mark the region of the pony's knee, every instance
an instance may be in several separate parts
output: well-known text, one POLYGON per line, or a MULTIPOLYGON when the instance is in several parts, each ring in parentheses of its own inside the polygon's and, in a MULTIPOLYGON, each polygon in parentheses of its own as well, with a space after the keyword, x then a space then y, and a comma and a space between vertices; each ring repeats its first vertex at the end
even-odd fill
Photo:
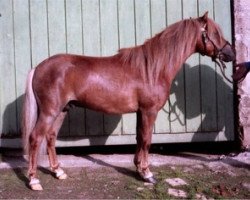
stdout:
POLYGON ((29 140, 31 149, 33 149, 37 148, 42 141, 43 137, 39 135, 35 134, 31 134, 29 140))
POLYGON ((47 134, 46 136, 47 144, 48 148, 53 147, 55 146, 56 136, 56 134, 54 133, 50 133, 52 134, 47 134))
POLYGON ((29 140, 30 144, 31 147, 35 147, 39 145, 42 141, 44 137, 44 134, 41 133, 37 131, 34 131, 30 136, 29 140))

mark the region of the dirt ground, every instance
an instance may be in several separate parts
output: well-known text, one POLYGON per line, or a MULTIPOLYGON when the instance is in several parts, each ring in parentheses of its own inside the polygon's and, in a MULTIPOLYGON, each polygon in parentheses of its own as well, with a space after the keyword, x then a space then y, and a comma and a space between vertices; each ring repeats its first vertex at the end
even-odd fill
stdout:
POLYGON ((5 199, 107 199, 184 199, 188 198, 197 199, 215 199, 219 198, 228 199, 250 199, 250 152, 248 151, 237 154, 219 154, 195 152, 174 152, 163 154, 162 151, 151 153, 150 158, 151 168, 159 182, 155 185, 144 183, 136 173, 133 164, 133 154, 125 152, 116 152, 115 154, 98 152, 100 153, 92 152, 83 154, 79 153, 63 153, 58 156, 61 164, 69 176, 67 180, 58 180, 50 173, 47 160, 45 156, 41 156, 38 175, 45 190, 37 192, 29 190, 28 184, 26 159, 18 154, 8 153, 2 151, 0 166, 0 198, 5 199), (176 183, 180 181, 186 184, 172 184, 169 180, 176 183))

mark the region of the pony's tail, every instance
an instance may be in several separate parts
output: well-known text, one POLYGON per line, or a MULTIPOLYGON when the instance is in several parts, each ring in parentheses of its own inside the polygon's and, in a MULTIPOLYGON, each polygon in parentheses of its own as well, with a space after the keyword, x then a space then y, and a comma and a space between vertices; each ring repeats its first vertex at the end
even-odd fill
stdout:
POLYGON ((37 104, 33 89, 32 84, 35 69, 32 69, 29 73, 26 82, 26 86, 24 99, 22 111, 22 116, 21 125, 23 144, 24 154, 27 155, 29 150, 29 141, 30 135, 35 125, 37 120, 38 112, 37 104))

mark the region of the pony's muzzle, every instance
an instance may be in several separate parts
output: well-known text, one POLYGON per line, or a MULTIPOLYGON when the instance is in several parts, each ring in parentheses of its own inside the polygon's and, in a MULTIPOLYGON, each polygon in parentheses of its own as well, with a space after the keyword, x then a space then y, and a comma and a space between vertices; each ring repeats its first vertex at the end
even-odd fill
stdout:
POLYGON ((227 62, 234 61, 236 58, 235 52, 231 45, 229 44, 228 44, 222 49, 221 50, 219 55, 219 59, 225 62, 227 62))

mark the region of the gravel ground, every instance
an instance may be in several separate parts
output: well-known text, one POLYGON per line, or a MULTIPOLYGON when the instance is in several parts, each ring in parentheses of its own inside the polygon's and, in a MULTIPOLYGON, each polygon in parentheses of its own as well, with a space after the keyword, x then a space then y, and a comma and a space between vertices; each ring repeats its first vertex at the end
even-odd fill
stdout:
POLYGON ((246 151, 236 155, 212 154, 183 152, 173 153, 170 155, 163 155, 156 153, 150 154, 150 162, 152 170, 156 175, 159 180, 159 184, 153 185, 145 183, 136 175, 133 163, 133 154, 95 154, 59 155, 59 161, 69 176, 67 180, 60 181, 51 176, 47 159, 47 156, 41 156, 40 161, 40 165, 38 174, 45 190, 38 192, 31 191, 27 185, 27 166, 26 157, 10 153, 5 153, 1 155, 0 170, 0 199, 7 199, 19 198, 24 199, 53 199, 57 198, 62 199, 114 199, 121 198, 125 199, 144 198, 194 198, 198 199, 215 198, 250 198, 250 152, 246 151), (188 183, 184 188, 173 188, 166 182, 167 178, 180 178, 188 183), (177 196, 173 195, 177 192, 177 196))

